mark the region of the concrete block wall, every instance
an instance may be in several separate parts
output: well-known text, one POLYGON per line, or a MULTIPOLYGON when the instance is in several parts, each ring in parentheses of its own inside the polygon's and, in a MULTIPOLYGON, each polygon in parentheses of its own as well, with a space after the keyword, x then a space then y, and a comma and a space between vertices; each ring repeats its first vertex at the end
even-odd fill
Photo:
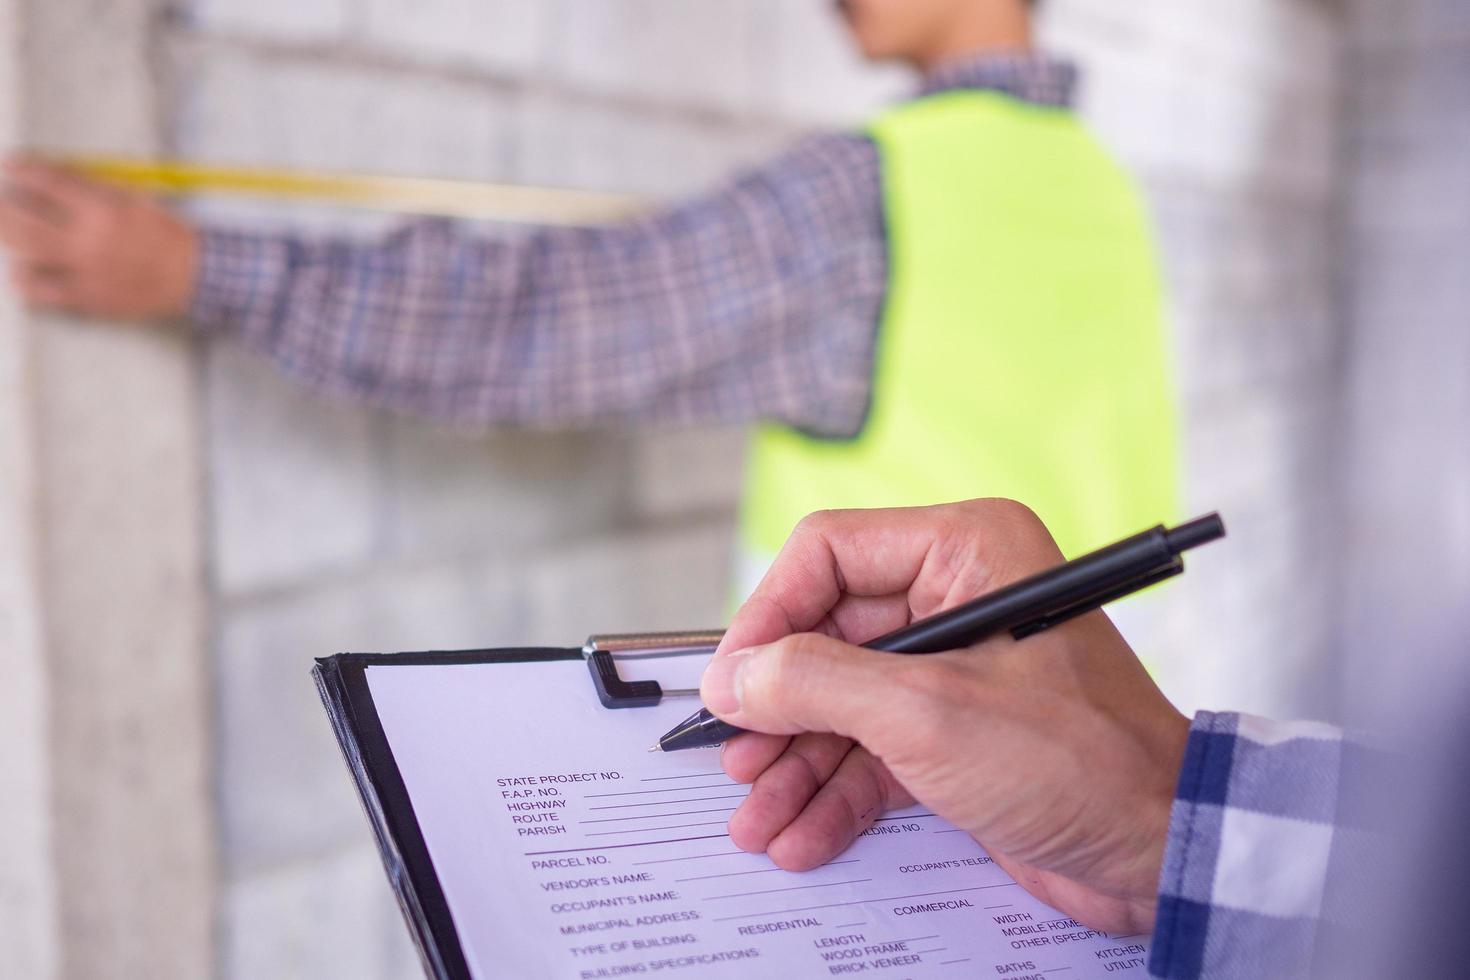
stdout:
MULTIPOLYGON (((701 626, 721 622, 742 440, 740 432, 466 437, 310 397, 228 345, 210 345, 204 369, 215 663, 215 787, 221 830, 221 976, 406 977, 416 970, 394 907, 373 871, 372 845, 305 673, 311 658, 338 650, 471 646, 515 642, 574 643, 591 630, 701 626)), ((1324 581, 1337 344, 1329 313, 1339 16, 1318 0, 1251 0, 1223 7, 1198 0, 1052 0, 1044 34, 1088 70, 1083 112, 1141 181, 1156 217, 1172 295, 1188 428, 1190 509, 1224 509, 1234 537, 1193 571, 1153 644, 1167 690, 1185 703, 1289 711, 1284 686, 1315 669, 1324 653, 1326 584, 1283 601, 1287 581, 1324 581)), ((155 26, 168 148, 199 159, 570 185, 667 197, 690 193, 767 154, 805 127, 847 125, 905 89, 904 72, 859 66, 821 0, 177 0, 155 26)), ((318 212, 236 207, 211 213, 243 222, 371 231, 374 223, 318 212)))
MULTIPOLYGON (((213 578, 216 597, 218 776, 224 883, 220 969, 223 976, 399 976, 416 969, 386 888, 372 880, 373 847, 305 674, 310 657, 345 649, 439 648, 520 642, 574 643, 590 631, 718 624, 722 619, 743 433, 728 431, 648 435, 468 437, 311 398, 238 351, 221 344, 205 352, 213 578), (333 960, 332 949, 352 948, 353 958, 333 960)), ((261 4, 207 0, 177 7, 161 28, 173 150, 188 156, 234 162, 545 183, 668 197, 689 194, 776 149, 804 124, 855 118, 904 80, 892 71, 860 75, 816 5, 392 2, 261 4), (846 98, 814 106, 805 93, 813 82, 846 98), (812 38, 820 60, 804 66, 800 38, 812 38)), ((372 230, 329 214, 301 212, 283 218, 316 229, 372 230)), ((211 214, 257 225, 282 221, 280 210, 233 207, 211 214)))
POLYGON ((1330 2, 1258 0, 1220 6, 1196 0, 1158 0, 1122 5, 1097 0, 1058 0, 1045 6, 1044 34, 1056 49, 1076 55, 1086 70, 1082 114, 1139 179, 1153 214, 1171 301, 1176 366, 1184 407, 1187 508, 1192 514, 1218 508, 1229 524, 1230 539, 1192 561, 1187 583, 1167 587, 1163 627, 1138 638, 1166 692, 1186 709, 1231 707, 1278 715, 1310 714, 1326 706, 1312 691, 1330 645, 1328 612, 1334 581, 1335 413, 1342 350, 1332 297, 1343 10, 1330 2))

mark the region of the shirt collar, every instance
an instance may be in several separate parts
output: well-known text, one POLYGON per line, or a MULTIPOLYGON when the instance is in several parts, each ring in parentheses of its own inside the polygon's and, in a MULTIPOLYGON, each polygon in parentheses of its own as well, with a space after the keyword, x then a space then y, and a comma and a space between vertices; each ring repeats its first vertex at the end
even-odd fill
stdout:
POLYGON ((997 91, 1028 102, 1061 108, 1071 108, 1074 104, 1079 72, 1071 61, 1036 52, 990 52, 955 57, 941 62, 925 76, 921 90, 923 96, 958 89, 980 89, 997 91))

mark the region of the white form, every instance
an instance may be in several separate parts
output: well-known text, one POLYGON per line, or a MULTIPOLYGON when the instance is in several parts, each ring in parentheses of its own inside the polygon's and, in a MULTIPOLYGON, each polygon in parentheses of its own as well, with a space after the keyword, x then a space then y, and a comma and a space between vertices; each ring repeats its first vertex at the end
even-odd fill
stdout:
MULTIPOLYGON (((726 821, 748 790, 722 774, 715 749, 668 754, 646 752, 657 736, 696 709, 691 700, 667 700, 659 707, 611 711, 599 705, 582 661, 512 664, 368 667, 369 687, 475 977, 601 978, 646 975, 717 977, 1004 977, 1010 980, 1058 980, 1145 975, 1147 936, 1112 936, 1086 928, 1025 894, 967 834, 918 807, 888 814, 828 865, 802 874, 779 870, 764 856, 739 852, 725 833, 726 821)), ((670 670, 697 679, 701 658, 657 666, 651 660, 622 664, 624 676, 670 680, 670 670)))

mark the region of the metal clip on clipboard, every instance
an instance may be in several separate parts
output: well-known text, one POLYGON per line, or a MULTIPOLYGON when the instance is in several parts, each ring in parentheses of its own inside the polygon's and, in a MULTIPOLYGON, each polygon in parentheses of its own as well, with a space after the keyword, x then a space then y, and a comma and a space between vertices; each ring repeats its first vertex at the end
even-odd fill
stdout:
POLYGON ((618 673, 617 662, 712 654, 723 636, 723 630, 662 633, 592 635, 582 649, 600 702, 607 708, 615 709, 656 706, 665 698, 695 698, 699 693, 697 689, 663 689, 659 682, 651 680, 623 680, 618 673))

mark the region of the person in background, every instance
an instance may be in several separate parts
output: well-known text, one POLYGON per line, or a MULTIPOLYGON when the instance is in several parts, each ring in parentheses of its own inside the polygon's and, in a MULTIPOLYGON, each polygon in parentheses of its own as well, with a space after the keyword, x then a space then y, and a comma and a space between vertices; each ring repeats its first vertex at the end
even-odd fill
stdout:
POLYGON ((984 495, 1026 498, 1043 516, 1066 551, 1074 554, 1175 516, 1177 457, 1158 275, 1143 211, 1129 180, 1073 116, 1075 67, 1032 48, 1031 0, 848 0, 838 6, 867 57, 910 64, 924 77, 919 96, 880 115, 862 132, 818 135, 702 197, 622 224, 495 239, 442 222, 414 223, 383 241, 321 240, 190 225, 155 203, 19 158, 3 170, 11 191, 0 199, 0 232, 17 292, 32 305, 112 318, 188 318, 204 333, 237 338, 306 386, 466 427, 574 428, 619 424, 755 423, 742 519, 742 581, 752 585, 801 515, 824 508, 925 504, 984 495))

